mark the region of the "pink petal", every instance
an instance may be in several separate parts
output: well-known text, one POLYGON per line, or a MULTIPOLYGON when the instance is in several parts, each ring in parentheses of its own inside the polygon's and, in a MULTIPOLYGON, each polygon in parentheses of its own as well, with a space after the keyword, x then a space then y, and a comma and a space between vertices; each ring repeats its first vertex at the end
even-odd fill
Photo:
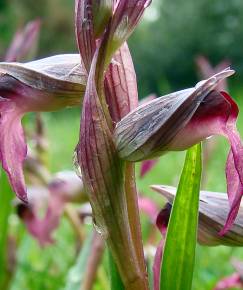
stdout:
POLYGON ((24 133, 21 125, 21 121, 22 113, 19 109, 17 105, 13 102, 9 100, 5 100, 0 98, 0 158, 2 165, 4 169, 7 173, 11 184, 14 191, 20 199, 26 202, 27 198, 26 188, 24 179, 23 168, 23 163, 25 158, 27 154, 27 147, 25 142, 24 133))
POLYGON ((26 210, 22 217, 25 223, 28 230, 32 236, 36 238, 41 246, 44 246, 48 244, 54 243, 54 240, 52 236, 54 230, 58 227, 60 220, 62 214, 65 206, 66 201, 62 197, 62 195, 54 195, 50 197, 50 198, 47 210, 45 215, 43 219, 39 218, 37 212, 30 209, 26 210))
POLYGON ((232 275, 225 278, 224 278, 218 282, 214 289, 215 290, 223 290, 233 288, 237 288, 242 289, 243 285, 240 275, 237 273, 232 274, 232 275))
POLYGON ((11 184, 18 197, 24 201, 27 201, 27 197, 22 166, 27 152, 21 121, 22 116, 27 112, 34 111, 51 111, 60 109, 69 106, 80 105, 80 101, 85 85, 81 85, 80 81, 82 81, 83 72, 79 65, 80 55, 68 55, 66 56, 56 56, 24 64, 14 63, 0 63, 0 160, 4 169, 7 173, 11 184))
POLYGON ((227 161, 226 170, 227 186, 227 190, 230 206, 230 210, 224 229, 220 232, 223 234, 230 229, 237 215, 239 208, 243 192, 243 149, 240 137, 236 127, 236 121, 238 114, 238 108, 236 104, 229 95, 223 92, 219 93, 214 91, 205 98, 205 102, 201 104, 188 124, 184 129, 179 132, 170 145, 170 150, 182 150, 212 135, 223 135, 228 139, 231 146, 230 152, 227 161))
POLYGON ((105 51, 104 56, 108 58, 105 61, 109 60, 110 63, 110 59, 117 49, 126 41, 133 31, 141 18, 144 12, 147 7, 151 2, 151 0, 120 0, 115 3, 114 13, 109 26, 104 37, 108 43, 105 47, 105 51))
MULTIPOLYGON (((200 73, 203 78, 208 78, 217 73, 221 71, 230 66, 230 62, 227 60, 225 60, 221 62, 215 67, 212 66, 207 58, 203 56, 198 56, 196 59, 196 63, 198 67, 200 73)), ((217 90, 222 91, 226 91, 227 89, 227 79, 223 79, 217 86, 217 90)))
POLYGON ((82 60, 82 61, 87 72, 89 72, 90 67, 92 60, 96 47, 94 33, 92 15, 92 1, 90 0, 76 0, 75 3, 75 17, 76 35, 77 43, 78 41, 78 46, 82 60))
POLYGON ((136 108, 138 104, 138 95, 137 88, 136 75, 132 59, 127 43, 125 43, 116 53, 113 57, 112 63, 110 64, 106 73, 105 84, 105 89, 106 99, 112 119, 115 123, 119 121, 132 110, 136 108))
POLYGON ((141 17, 144 11, 149 5, 151 2, 151 0, 143 0, 139 1, 129 0, 119 0, 121 1, 117 1, 115 9, 114 16, 112 22, 112 26, 111 31, 119 33, 118 29, 119 30, 123 29, 120 40, 122 40, 122 36, 125 37, 123 41, 128 38, 130 34, 133 31, 141 17))
POLYGON ((27 57, 37 46, 38 38, 39 38, 40 26, 40 20, 35 20, 30 22, 25 26, 23 30, 18 30, 15 35, 11 44, 7 52, 5 57, 5 61, 11 62, 15 61, 19 61, 22 59, 27 57))
POLYGON ((55 242, 52 236, 54 231, 59 225, 60 219, 67 201, 65 193, 67 191, 66 187, 67 183, 63 182, 59 182, 49 186, 49 192, 48 189, 46 191, 41 188, 37 188, 36 190, 30 190, 29 205, 20 205, 18 208, 18 212, 20 216, 23 220, 30 234, 38 241, 41 246, 44 246, 55 242), (39 211, 43 211, 43 209, 47 204, 47 209, 43 218, 39 217, 39 211))
MULTIPOLYGON (((210 109, 210 105, 205 101, 207 96, 211 93, 219 81, 231 75, 235 72, 227 69, 207 80, 200 82, 193 88, 173 93, 156 99, 147 104, 140 106, 124 117, 121 121, 117 123, 114 135, 117 148, 120 158, 131 161, 137 161, 149 159, 164 154, 169 151, 176 150, 184 150, 200 141, 203 138, 207 137, 208 132, 203 127, 203 133, 195 121, 196 134, 192 131, 188 125, 194 116, 198 108, 202 107, 210 109), (186 127, 188 130, 187 135, 183 134, 186 127)), ((209 116, 209 123, 213 116, 209 116)))
POLYGON ((83 184, 79 177, 73 172, 66 171, 64 172, 60 172, 56 174, 47 187, 28 187, 28 205, 22 203, 17 206, 18 214, 23 220, 28 230, 33 237, 37 239, 40 245, 43 246, 55 242, 52 236, 54 231, 58 226, 66 204, 68 202, 75 202, 79 203, 84 201, 86 198, 83 191, 83 184), (38 216, 42 212, 45 208, 45 213, 43 217, 38 216))
MULTIPOLYGON (((154 260, 153 268, 154 282, 154 290, 159 290, 160 288, 160 276, 162 260, 163 255, 164 243, 164 239, 162 238, 157 248, 154 260)), ((157 217, 156 224, 161 233, 163 237, 165 237, 169 220, 171 210, 171 206, 168 202, 163 209, 160 212, 157 217)))
POLYGON ((151 160, 146 160, 141 163, 140 176, 140 178, 142 178, 157 164, 158 160, 159 159, 149 159, 151 160))
POLYGON ((162 235, 165 235, 166 233, 169 220, 171 211, 171 207, 172 207, 170 203, 166 203, 166 204, 163 209, 162 209, 158 215, 156 220, 156 224, 162 235))
POLYGON ((159 290, 160 288, 160 276, 163 253, 164 245, 164 240, 162 239, 159 244, 156 251, 154 260, 153 269, 153 280, 154 290, 159 290))
POLYGON ((139 197, 138 202, 139 205, 139 209, 147 215, 150 219, 152 223, 155 223, 158 213, 158 211, 159 211, 157 206, 150 198, 144 197, 139 197))

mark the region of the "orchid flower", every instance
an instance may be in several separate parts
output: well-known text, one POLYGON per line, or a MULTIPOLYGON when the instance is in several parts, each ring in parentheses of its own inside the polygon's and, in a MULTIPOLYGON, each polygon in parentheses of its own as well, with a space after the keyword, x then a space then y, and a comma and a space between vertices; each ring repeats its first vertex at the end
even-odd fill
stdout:
MULTIPOLYGON (((242 246, 243 242, 243 237, 242 233, 243 225, 243 209, 241 206, 236 222, 228 232, 226 232, 223 236, 218 234, 223 226, 226 218, 229 207, 227 200, 227 194, 205 191, 200 191, 199 210, 198 237, 198 241, 201 245, 212 246, 224 245, 227 246, 242 246)), ((176 194, 176 188, 168 186, 154 185, 151 188, 164 196, 168 201, 164 207, 159 213, 156 220, 156 224, 162 235, 162 238, 157 248, 155 255, 153 267, 154 279, 154 290, 160 290, 160 276, 161 262, 163 258, 164 244, 167 228, 171 212, 173 201, 176 194)), ((232 277, 228 277, 220 285, 226 285, 229 282, 237 281, 232 277)), ((218 290, 222 288, 214 288, 218 290)), ((221 289, 227 289, 226 287, 221 289)))
POLYGON ((199 83, 193 88, 177 92, 157 99, 134 110, 117 123, 115 133, 116 145, 120 158, 132 161, 139 161, 162 155, 169 151, 177 151, 184 150, 206 138, 215 135, 222 135, 228 139, 231 146, 230 152, 227 160, 226 171, 228 197, 230 204, 230 209, 224 229, 220 232, 223 234, 231 227, 237 215, 243 191, 243 172, 242 168, 243 154, 241 141, 235 125, 238 113, 238 108, 236 104, 226 92, 217 92, 215 89, 219 82, 233 73, 229 68, 204 81, 199 83))
POLYGON ((73 171, 65 171, 64 172, 60 172, 54 175, 47 186, 48 187, 40 186, 28 186, 28 205, 19 201, 16 205, 18 214, 25 224, 30 234, 37 239, 41 247, 54 242, 52 235, 54 231, 58 226, 65 207, 67 203, 82 203, 86 201, 86 197, 83 191, 83 183, 73 171), (46 207, 44 217, 40 217, 40 212, 46 207))
POLYGON ((44 59, 23 64, 19 63, 12 63, 4 62, 0 63, 0 158, 3 167, 7 173, 13 189, 19 198, 26 202, 27 196, 22 167, 27 151, 23 130, 21 124, 21 119, 24 114, 28 112, 47 111, 52 111, 71 106, 79 105, 85 88, 86 76, 80 64, 80 57, 77 55, 59 55, 44 59))
MULTIPOLYGON (((199 76, 203 78, 209 78, 215 74, 219 73, 221 71, 230 66, 230 62, 226 60, 221 61, 220 63, 215 66, 212 66, 212 65, 207 58, 201 55, 195 59, 195 60, 198 70, 199 76)), ((202 185, 203 187, 206 183, 207 179, 207 173, 206 175, 207 167, 208 163, 214 151, 216 150, 217 146, 217 139, 213 138, 211 138, 204 141, 204 150, 203 166, 204 170, 202 178, 202 185)), ((216 89, 219 91, 228 91, 228 86, 227 79, 224 79, 218 84, 216 89)))
MULTIPOLYGON (((231 246, 243 246, 243 209, 242 204, 239 209, 239 213, 235 221, 235 223, 228 232, 223 235, 219 235, 219 232, 222 228, 225 222, 226 217, 229 210, 229 206, 226 193, 222 193, 206 191, 200 191, 199 210, 198 240, 199 244, 207 246, 216 246, 220 245, 231 246)), ((166 208, 168 209, 168 203, 171 208, 176 192, 176 188, 170 186, 154 185, 150 187, 155 191, 158 192, 164 196, 168 201, 166 208)), ((167 225, 166 221, 170 215, 170 210, 167 210, 167 218, 162 218, 158 216, 157 221, 157 225, 164 223, 164 229, 167 225)), ((163 227, 159 226, 160 230, 163 227)))

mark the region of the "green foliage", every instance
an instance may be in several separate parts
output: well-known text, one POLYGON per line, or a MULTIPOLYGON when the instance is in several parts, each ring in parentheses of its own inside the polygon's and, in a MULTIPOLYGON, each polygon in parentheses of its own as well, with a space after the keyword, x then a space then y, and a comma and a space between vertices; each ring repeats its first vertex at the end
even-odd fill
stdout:
POLYGON ((162 264, 161 271, 160 290, 178 290, 191 289, 192 280, 195 260, 195 251, 197 238, 198 211, 201 174, 201 144, 194 146, 187 151, 186 159, 173 205, 167 232, 162 264))
POLYGON ((0 170, 0 196, 1 200, 0 207, 0 288, 6 287, 8 283, 9 276, 11 275, 10 270, 12 269, 10 269, 12 265, 9 264, 8 258, 8 254, 10 250, 9 245, 9 218, 12 210, 11 203, 13 198, 13 194, 10 186, 8 180, 6 173, 1 169, 0 170))
POLYGON ((91 232, 87 237, 82 247, 78 256, 75 264, 69 271, 67 278, 65 290, 80 290, 80 287, 82 284, 89 257, 91 255, 92 243, 93 235, 93 231, 91 231, 91 232))
POLYGON ((42 249, 35 240, 25 231, 18 248, 16 270, 11 285, 10 290, 18 290, 22 289, 29 290, 59 290, 63 288, 65 284, 68 271, 74 263, 76 259, 75 238, 73 231, 66 219, 64 217, 57 231, 55 231, 54 236, 56 243, 42 249))
MULTIPOLYGON (((136 69, 138 73, 139 88, 142 96, 152 92, 157 93, 161 95, 169 91, 172 91, 193 85, 197 79, 197 72, 195 63, 195 59, 198 55, 202 54, 209 58, 212 63, 216 64, 224 59, 229 59, 234 67, 240 75, 243 71, 243 54, 238 44, 243 41, 243 2, 240 0, 216 0, 212 1, 208 0, 190 0, 184 1, 178 0, 172 1, 168 0, 160 1, 155 0, 147 12, 147 14, 151 14, 151 18, 138 28, 135 32, 130 41, 131 46, 136 69), (144 65, 145 61, 148 65, 144 65)), ((242 87, 236 78, 233 84, 242 87)))
POLYGON ((110 252, 108 252, 109 262, 109 266, 110 284, 110 289, 113 290, 124 290, 124 287, 117 269, 116 265, 110 252))

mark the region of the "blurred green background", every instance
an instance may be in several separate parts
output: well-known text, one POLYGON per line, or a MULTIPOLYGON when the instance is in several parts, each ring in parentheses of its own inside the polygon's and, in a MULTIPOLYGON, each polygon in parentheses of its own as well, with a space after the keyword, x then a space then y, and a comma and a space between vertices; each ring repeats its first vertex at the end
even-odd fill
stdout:
MULTIPOLYGON (((198 78, 198 74, 194 59, 199 55, 205 55, 214 66, 226 58, 238 73, 229 80, 229 90, 238 103, 240 108, 243 108, 243 52, 242 48, 243 38, 243 0, 189 0, 185 1, 177 0, 154 0, 151 6, 147 11, 142 22, 130 39, 129 43, 132 53, 137 74, 140 99, 153 92, 159 95, 194 85, 198 78)), ((42 57, 62 53, 77 52, 74 34, 74 1, 66 0, 0 0, 0 55, 3 56, 16 30, 30 20, 40 18, 42 23, 38 57, 42 57)), ((73 265, 76 257, 75 242, 75 237, 64 217, 61 224, 55 235, 57 244, 43 249, 28 235, 16 216, 12 215, 9 225, 21 236, 21 244, 18 250, 18 267, 10 290, 52 290, 63 289, 69 267, 73 265)), ((61 112, 44 114, 45 123, 49 140, 50 153, 49 158, 52 171, 56 171, 73 168, 72 161, 72 154, 78 139, 80 109, 70 109, 61 112)), ((193 289, 198 290, 212 289, 218 279, 234 272, 230 262, 231 257, 243 258, 243 250, 223 247, 209 248, 198 246, 193 289)), ((148 174, 144 180, 138 180, 138 186, 140 191, 154 199, 162 206, 164 202, 160 196, 150 191, 149 184, 166 184, 177 185, 184 158, 184 152, 168 154, 160 159, 154 170, 148 174)), ((205 189, 220 191, 226 191, 224 170, 228 147, 226 140, 218 138, 217 148, 203 171, 207 178, 205 189)), ((96 289, 107 289, 100 277, 97 281, 96 289)), ((238 123, 238 129, 243 133, 243 117, 241 112, 238 123)))

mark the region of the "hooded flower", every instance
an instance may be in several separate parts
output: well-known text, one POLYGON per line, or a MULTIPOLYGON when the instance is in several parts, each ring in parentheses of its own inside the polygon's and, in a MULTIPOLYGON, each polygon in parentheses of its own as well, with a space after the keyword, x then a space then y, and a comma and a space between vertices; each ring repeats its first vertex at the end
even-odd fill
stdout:
MULTIPOLYGON (((231 246, 243 246, 243 207, 240 205, 239 213, 236 219, 234 224, 228 232, 223 235, 219 235, 219 231, 223 228, 227 214, 229 210, 229 206, 226 193, 221 193, 206 191, 200 191, 199 210, 198 238, 198 242, 202 245, 209 246, 216 246, 220 245, 231 246)), ((152 189, 162 194, 168 201, 166 206, 167 212, 164 208, 161 212, 166 213, 166 215, 159 214, 157 220, 157 224, 160 230, 167 227, 170 214, 170 210, 176 193, 176 188, 168 186, 157 185, 153 185, 152 189)))
POLYGON ((59 55, 23 64, 17 63, 10 63, 4 62, 0 63, 0 158, 2 165, 9 177, 13 189, 19 198, 26 202, 27 198, 22 167, 27 151, 23 130, 21 124, 21 118, 25 113, 35 111, 51 111, 80 104, 80 100, 85 88, 86 76, 80 65, 80 55, 59 55))
POLYGON ((54 242, 52 235, 54 231, 58 226, 65 207, 67 203, 81 203, 86 202, 87 198, 84 194, 82 182, 73 171, 64 171, 64 172, 60 172, 53 176, 49 183, 46 187, 42 186, 32 186, 28 187, 28 204, 22 203, 21 201, 17 201, 17 211, 19 216, 25 224, 30 234, 37 239, 40 245, 43 246, 54 242), (46 209, 44 216, 40 218, 40 212, 46 209))
POLYGON ((162 155, 169 151, 177 151, 184 150, 206 138, 215 135, 224 135, 229 141, 231 147, 226 166, 227 189, 230 206, 230 210, 225 227, 221 233, 225 233, 232 225, 236 217, 243 192, 243 154, 241 140, 236 128, 236 121, 238 113, 238 108, 236 104, 227 93, 214 90, 219 82, 233 73, 229 68, 204 81, 199 83, 193 88, 177 92, 157 99, 147 104, 140 106, 125 117, 117 124, 115 134, 117 149, 121 158, 132 161, 139 161, 162 155))

